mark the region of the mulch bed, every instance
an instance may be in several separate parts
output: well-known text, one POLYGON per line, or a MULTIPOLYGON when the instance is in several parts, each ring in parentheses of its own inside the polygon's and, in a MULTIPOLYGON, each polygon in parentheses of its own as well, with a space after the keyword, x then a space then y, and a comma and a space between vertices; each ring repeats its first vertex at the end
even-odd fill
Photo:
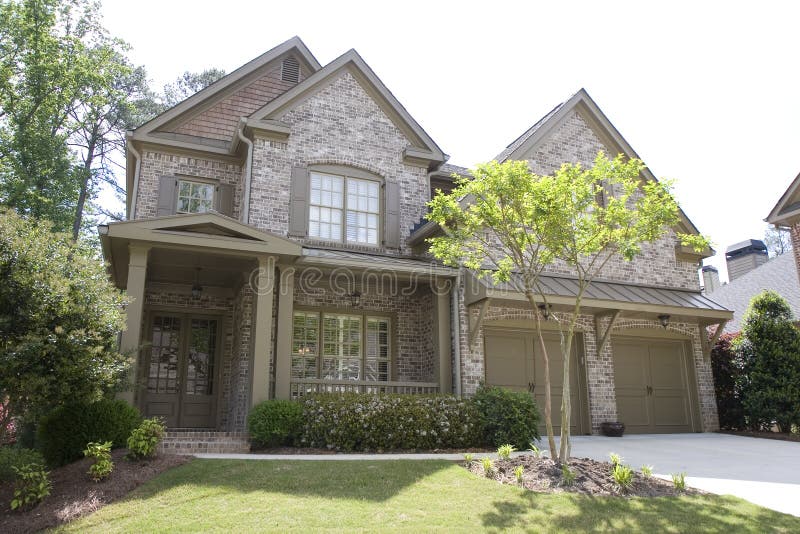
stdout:
POLYGON ((740 431, 724 430, 719 432, 723 434, 727 434, 731 435, 749 437, 770 439, 796 442, 800 442, 800 434, 795 434, 761 431, 740 431))
POLYGON ((459 449, 403 449, 385 450, 345 452, 322 448, 314 448, 292 447, 285 447, 261 448, 253 448, 249 453, 254 454, 296 455, 330 455, 339 454, 343 455, 352 454, 421 454, 425 453, 446 454, 480 453, 493 452, 493 449, 483 448, 459 449))
POLYGON ((107 480, 97 483, 93 482, 87 475, 88 468, 92 463, 92 459, 83 459, 68 465, 54 469, 50 473, 50 478, 53 484, 51 494, 37 506, 24 512, 12 512, 9 505, 13 495, 13 484, 3 484, 0 488, 0 532, 17 533, 35 532, 61 524, 95 511, 101 507, 123 497, 131 491, 148 480, 169 469, 190 461, 190 457, 170 455, 160 455, 154 459, 135 462, 125 460, 126 449, 111 451, 115 469, 107 480))
MULTIPOLYGON (((532 455, 523 455, 507 460, 495 460, 493 478, 501 483, 519 486, 513 470, 520 465, 524 467, 522 487, 535 492, 550 493, 567 492, 595 496, 654 497, 685 495, 697 495, 706 493, 688 486, 684 492, 677 492, 672 482, 653 477, 645 478, 639 471, 634 471, 633 484, 626 492, 616 486, 611 475, 611 464, 586 458, 570 458, 569 467, 576 474, 574 483, 569 486, 562 485, 562 467, 548 458, 537 458, 532 455)), ((480 476, 486 476, 480 461, 473 461, 467 469, 480 476)))

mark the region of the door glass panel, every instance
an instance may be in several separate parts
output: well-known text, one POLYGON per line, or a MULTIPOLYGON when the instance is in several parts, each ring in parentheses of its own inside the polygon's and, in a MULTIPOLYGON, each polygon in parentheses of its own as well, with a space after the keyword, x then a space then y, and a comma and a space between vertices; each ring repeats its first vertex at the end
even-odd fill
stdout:
POLYGON ((213 379, 217 329, 217 321, 212 319, 191 319, 190 335, 186 367, 186 382, 185 393, 189 395, 211 395, 213 390, 213 379))
POLYGON ((178 370, 181 329, 181 321, 179 317, 163 316, 155 316, 153 322, 151 351, 147 387, 148 393, 165 394, 174 394, 178 392, 178 370))

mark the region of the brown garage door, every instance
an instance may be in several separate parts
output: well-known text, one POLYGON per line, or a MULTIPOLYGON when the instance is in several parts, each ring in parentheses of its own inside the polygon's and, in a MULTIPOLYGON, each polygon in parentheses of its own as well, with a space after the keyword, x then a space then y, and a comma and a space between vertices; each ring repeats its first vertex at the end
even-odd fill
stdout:
POLYGON ((692 410, 684 344, 681 340, 655 340, 621 337, 612 338, 618 419, 626 425, 626 433, 672 433, 692 431, 692 410))
MULTIPOLYGON (((534 332, 499 329, 487 329, 484 336, 486 384, 531 392, 542 415, 542 423, 539 431, 544 433, 543 411, 544 407, 544 379, 543 360, 537 337, 534 332)), ((573 344, 570 379, 571 405, 570 427, 573 434, 589 433, 588 413, 583 384, 585 384, 582 371, 578 364, 580 351, 583 344, 582 337, 576 334, 573 344)), ((547 332, 544 336, 550 361, 552 414, 555 433, 560 432, 563 371, 559 334, 547 332)))

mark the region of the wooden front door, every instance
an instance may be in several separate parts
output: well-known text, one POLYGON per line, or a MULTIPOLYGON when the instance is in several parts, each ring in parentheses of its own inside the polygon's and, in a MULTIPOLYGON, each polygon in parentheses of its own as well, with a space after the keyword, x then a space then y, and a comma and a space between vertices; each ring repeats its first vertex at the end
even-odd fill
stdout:
POLYGON ((164 418, 169 428, 214 428, 216 423, 216 379, 219 354, 219 333, 220 323, 219 318, 169 313, 156 313, 151 316, 149 332, 150 341, 149 356, 145 369, 146 383, 144 388, 143 409, 146 417, 158 416, 164 418))

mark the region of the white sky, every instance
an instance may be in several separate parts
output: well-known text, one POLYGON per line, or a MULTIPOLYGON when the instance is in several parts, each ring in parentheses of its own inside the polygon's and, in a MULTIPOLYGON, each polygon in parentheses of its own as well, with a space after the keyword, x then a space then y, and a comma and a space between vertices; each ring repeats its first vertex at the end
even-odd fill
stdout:
POLYGON ((711 260, 725 280, 724 251, 728 245, 750 238, 763 238, 766 216, 800 169, 800 70, 796 26, 800 16, 800 2, 668 2, 655 7, 652 2, 424 2, 268 1, 104 0, 104 23, 112 34, 132 44, 132 61, 144 65, 157 89, 181 73, 219 66, 229 72, 294 35, 299 35, 323 66, 349 49, 355 48, 405 107, 451 158, 451 163, 467 166, 490 159, 548 111, 583 86, 656 175, 677 180, 675 193, 684 211, 721 253, 711 260))

